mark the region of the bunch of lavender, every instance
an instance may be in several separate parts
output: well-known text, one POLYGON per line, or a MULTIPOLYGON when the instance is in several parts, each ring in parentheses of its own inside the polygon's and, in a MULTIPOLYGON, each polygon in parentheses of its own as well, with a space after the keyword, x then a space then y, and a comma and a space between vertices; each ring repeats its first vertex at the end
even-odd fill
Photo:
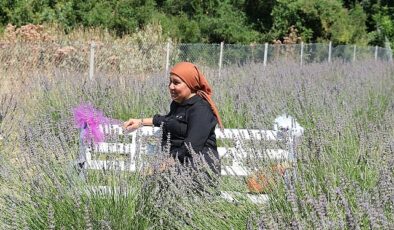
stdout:
MULTIPOLYGON (((390 228, 393 222, 392 209, 392 147, 394 116, 392 103, 394 67, 384 62, 362 61, 351 63, 314 63, 300 67, 297 63, 274 63, 266 68, 260 63, 250 63, 243 66, 228 66, 218 78, 215 69, 203 68, 214 89, 214 98, 219 108, 226 128, 271 128, 273 119, 279 114, 287 113, 293 115, 305 129, 304 137, 300 140, 297 150, 298 160, 292 171, 294 175, 277 181, 278 185, 270 194, 270 203, 262 208, 249 203, 234 204, 212 197, 195 202, 186 198, 178 203, 172 201, 188 193, 188 186, 172 185, 162 194, 153 189, 148 192, 131 192, 129 199, 103 199, 98 195, 95 200, 80 192, 85 182, 67 166, 78 154, 78 131, 72 126, 71 109, 83 101, 90 101, 99 109, 106 112, 107 116, 123 120, 132 117, 143 117, 168 111, 169 99, 166 89, 169 80, 160 73, 153 73, 143 80, 124 75, 97 74, 95 81, 83 81, 83 75, 77 72, 55 71, 48 76, 31 74, 15 99, 18 105, 13 116, 14 122, 2 123, 2 129, 10 129, 14 142, 5 142, 3 156, 7 162, 13 162, 8 172, 5 186, 16 192, 11 196, 2 194, 3 204, 7 204, 1 221, 7 225, 15 223, 17 227, 30 226, 68 226, 59 219, 63 218, 76 227, 114 227, 134 221, 142 226, 209 229, 216 228, 232 228, 237 229, 258 227, 277 228, 332 228, 353 227, 390 228), (58 190, 63 194, 71 194, 64 205, 57 206, 60 196, 58 190), (164 216, 174 217, 167 221, 164 216), (72 220, 68 216, 78 217, 72 220), (20 178, 14 181, 10 178, 20 178)), ((148 181, 173 181, 177 175, 150 179, 139 175, 133 176, 117 173, 104 180, 125 184, 135 181, 137 191, 146 191, 146 186, 159 183, 148 181)), ((245 183, 240 179, 233 182, 224 177, 219 179, 220 186, 245 192, 245 183)), ((267 146, 261 143, 251 143, 250 154, 267 146)), ((266 162, 254 158, 254 167, 265 167, 266 162)))

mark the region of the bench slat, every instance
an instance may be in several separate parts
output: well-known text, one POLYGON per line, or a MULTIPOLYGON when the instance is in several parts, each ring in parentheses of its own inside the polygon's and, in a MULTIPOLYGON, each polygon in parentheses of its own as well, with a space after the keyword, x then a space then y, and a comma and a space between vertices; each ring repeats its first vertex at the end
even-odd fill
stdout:
MULTIPOLYGON (((100 170, 114 170, 125 171, 129 171, 133 172, 136 171, 136 164, 133 162, 128 164, 124 161, 120 161, 100 160, 92 160, 87 162, 87 169, 100 170)), ((246 176, 250 174, 250 171, 245 168, 246 167, 240 166, 224 166, 221 171, 221 175, 234 176, 246 176)))
MULTIPOLYGON (((264 158, 274 159, 279 160, 288 160, 293 158, 292 154, 289 151, 281 149, 267 149, 261 153, 261 151, 251 154, 246 151, 242 149, 238 149, 233 147, 229 148, 223 147, 218 147, 219 157, 232 156, 236 157, 241 159, 250 156, 258 156, 264 158)), ((94 152, 99 153, 106 154, 104 153, 111 154, 131 154, 135 152, 136 148, 135 144, 112 143, 102 142, 95 146, 94 152)), ((144 150, 147 148, 140 148, 144 150)), ((90 147, 88 150, 90 151, 90 147)))
POLYGON ((242 139, 251 140, 249 139, 260 140, 277 140, 277 133, 279 132, 272 130, 266 130, 246 129, 225 129, 222 131, 219 129, 215 129, 215 132, 217 139, 238 139, 238 140, 242 139))
POLYGON ((249 170, 242 166, 222 166, 221 173, 221 175, 226 176, 246 176, 250 174, 251 173, 250 170, 249 170))
POLYGON ((127 154, 134 153, 136 150, 136 145, 134 144, 115 143, 113 143, 101 142, 101 143, 96 144, 94 148, 94 151, 100 153, 109 153, 113 154, 114 153, 123 154, 127 154))
MULTIPOLYGON (((248 176, 255 170, 252 165, 243 165, 245 159, 263 159, 293 161, 295 156, 292 150, 294 145, 294 141, 292 132, 280 131, 284 128, 275 120, 276 129, 272 130, 244 129, 215 129, 215 133, 218 140, 223 139, 229 139, 234 143, 236 147, 218 147, 218 154, 222 160, 221 175, 226 176, 248 176), (247 145, 243 145, 242 140, 286 141, 290 151, 283 149, 270 149, 252 150, 247 148, 247 145), (225 161, 229 158, 229 162, 225 161)), ((155 147, 151 148, 151 144, 139 146, 138 137, 152 137, 161 138, 161 131, 159 127, 152 127, 144 126, 133 132, 126 132, 121 125, 101 125, 100 128, 106 135, 113 137, 127 135, 127 139, 131 139, 131 143, 109 143, 105 142, 99 143, 92 148, 84 146, 82 141, 81 149, 80 160, 86 162, 85 169, 106 170, 131 171, 141 170, 144 164, 139 164, 135 154, 153 154, 155 147), (97 160, 92 160, 92 151, 101 154, 124 154, 129 156, 127 160, 97 160)), ((238 199, 248 199, 254 203, 261 204, 268 202, 268 195, 264 194, 251 194, 238 192, 222 191, 221 196, 225 199, 232 202, 238 202, 238 199)), ((90 192, 102 194, 114 193, 123 194, 124 191, 104 186, 98 186, 90 192)), ((285 127, 285 130, 289 130, 289 127, 285 127)))
POLYGON ((222 158, 228 155, 239 159, 243 159, 249 156, 254 157, 261 157, 262 159, 266 158, 274 160, 292 160, 294 157, 292 153, 286 150, 280 149, 265 149, 263 152, 259 151, 251 154, 246 151, 242 149, 231 148, 219 147, 218 148, 219 157, 222 158))
POLYGON ((90 160, 92 161, 87 161, 87 169, 100 170, 110 170, 129 171, 136 171, 136 167, 135 163, 130 163, 128 164, 124 161, 118 161, 100 160, 90 160))
POLYGON ((128 132, 124 130, 122 126, 114 124, 111 125, 101 125, 99 126, 101 131, 105 134, 127 135, 135 135, 138 131, 138 134, 145 136, 153 136, 159 134, 160 127, 144 126, 132 132, 128 132))
POLYGON ((269 196, 266 194, 244 194, 239 192, 227 191, 221 191, 221 197, 231 202, 237 202, 237 197, 245 197, 249 199, 251 201, 256 204, 263 204, 269 201, 269 196))
MULTIPOLYGON (((275 130, 269 130, 247 129, 224 129, 223 131, 219 129, 215 129, 216 139, 244 139, 248 140, 252 139, 259 140, 276 140, 280 139, 278 134, 279 132, 275 130)), ((144 126, 135 131, 131 132, 124 132, 123 127, 118 125, 100 125, 100 129, 106 134, 127 135, 134 135, 138 134, 144 136, 158 136, 160 133, 160 128, 158 127, 144 126)))

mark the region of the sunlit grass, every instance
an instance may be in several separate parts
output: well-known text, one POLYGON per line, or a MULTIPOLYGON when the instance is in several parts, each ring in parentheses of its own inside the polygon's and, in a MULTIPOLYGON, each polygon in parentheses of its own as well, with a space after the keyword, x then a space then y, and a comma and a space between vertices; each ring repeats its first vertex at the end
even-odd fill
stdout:
MULTIPOLYGON (((363 229, 390 229, 394 222, 393 178, 394 96, 394 67, 388 63, 369 61, 352 63, 311 64, 301 67, 294 63, 286 63, 264 67, 260 64, 248 64, 242 67, 227 67, 219 78, 214 70, 207 69, 205 73, 214 88, 214 96, 226 128, 253 128, 272 129, 272 122, 277 115, 288 113, 294 116, 306 131, 297 146, 298 161, 285 177, 276 177, 274 189, 269 192, 270 202, 264 205, 256 205, 246 201, 235 203, 228 202, 213 194, 200 197, 190 194, 189 183, 191 178, 179 178, 175 175, 148 176, 136 173, 92 171, 82 178, 72 161, 78 156, 79 132, 73 125, 71 109, 82 102, 89 101, 108 116, 122 121, 130 117, 145 117, 167 112, 170 101, 167 90, 168 80, 159 73, 149 73, 149 77, 142 79, 127 75, 103 74, 93 82, 81 80, 87 77, 77 72, 54 72, 48 75, 32 75, 17 91, 24 92, 1 104, 0 111, 4 118, 0 127, 4 139, 0 141, 0 161, 5 162, 0 168, 0 207, 4 215, 0 215, 1 228, 58 229, 148 229, 254 229, 260 227, 285 229, 290 228, 346 229, 357 226, 363 229), (129 192, 124 195, 113 193, 92 195, 92 185, 106 185, 115 190, 121 188, 129 192)), ((245 178, 221 177, 219 190, 247 192, 245 178)), ((253 148, 275 147, 275 144, 253 140, 249 145, 253 148)), ((228 146, 234 144, 227 141, 222 141, 218 144, 228 146)), ((269 163, 256 161, 255 164, 266 167, 269 163)), ((98 159, 106 159, 105 155, 97 155, 98 159)), ((8 92, 1 94, 2 98, 8 97, 8 92)))

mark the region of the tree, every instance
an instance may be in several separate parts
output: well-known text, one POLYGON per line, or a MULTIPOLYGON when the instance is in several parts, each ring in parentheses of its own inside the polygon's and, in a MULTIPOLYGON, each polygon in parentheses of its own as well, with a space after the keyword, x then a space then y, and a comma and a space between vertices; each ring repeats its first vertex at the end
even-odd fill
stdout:
POLYGON ((160 1, 161 8, 160 10, 165 15, 171 15, 170 17, 172 24, 170 26, 168 20, 161 21, 165 33, 172 34, 176 31, 179 32, 184 32, 189 36, 182 36, 181 42, 193 42, 197 40, 201 42, 218 43, 223 41, 227 43, 247 43, 258 40, 258 34, 248 23, 245 13, 239 8, 235 8, 233 4, 229 1, 209 0, 205 1, 195 0, 169 0, 165 1, 160 1), (173 15, 178 15, 179 19, 175 19, 173 15), (171 29, 171 31, 167 31, 167 27, 171 29))
POLYGON ((223 41, 227 43, 244 43, 272 41, 285 36, 292 25, 297 28, 304 42, 311 42, 332 41, 337 44, 343 44, 354 43, 362 45, 369 44, 383 46, 387 40, 394 41, 394 1, 390 0, 203 0, 102 0, 1 0, 0 5, 0 32, 9 23, 20 26, 30 23, 38 24, 49 23, 57 25, 67 32, 81 26, 86 27, 99 27, 115 33, 119 36, 134 32, 153 22, 158 23, 162 26, 164 35, 179 41, 196 43, 201 42, 218 43, 223 41))
POLYGON ((209 42, 218 43, 223 41, 227 43, 249 43, 257 41, 259 39, 258 32, 254 30, 247 22, 245 14, 241 11, 233 8, 230 4, 222 3, 218 8, 216 12, 213 17, 202 15, 200 17, 200 23, 202 32, 206 35, 205 41, 209 42))
POLYGON ((370 44, 375 45, 384 46, 388 39, 391 41, 393 48, 394 36, 394 1, 386 0, 364 0, 361 4, 364 10, 367 14, 367 27, 369 32, 370 38, 370 44))
POLYGON ((366 42, 365 36, 367 36, 365 24, 366 17, 361 7, 357 7, 354 11, 349 11, 343 7, 341 1, 337 0, 289 0, 278 0, 272 11, 273 25, 270 32, 274 34, 279 38, 284 36, 290 26, 295 25, 300 32, 302 39, 307 42, 316 41, 323 41, 330 40, 338 44, 356 43, 358 38, 366 42))
POLYGON ((136 31, 136 29, 141 28, 150 21, 155 12, 155 2, 152 0, 143 1, 137 0, 121 0, 117 1, 105 0, 89 0, 85 1, 81 1, 76 4, 79 19, 83 26, 108 28, 115 31, 117 35, 121 36, 127 33, 131 33, 136 31))
POLYGON ((271 28, 273 24, 273 18, 271 15, 271 13, 277 1, 275 0, 246 0, 244 4, 244 11, 245 13, 249 23, 252 24, 253 28, 262 33, 268 33, 271 28))
POLYGON ((17 1, 13 1, 9 0, 10 1, 0 1, 0 23, 3 25, 5 25, 9 23, 10 21, 13 9, 16 2, 17 1))

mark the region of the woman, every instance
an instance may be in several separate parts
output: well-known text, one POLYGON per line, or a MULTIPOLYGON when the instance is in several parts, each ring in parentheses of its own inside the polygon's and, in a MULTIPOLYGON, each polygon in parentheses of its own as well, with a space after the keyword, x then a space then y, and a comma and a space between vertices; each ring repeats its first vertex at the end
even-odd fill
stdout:
POLYGON ((127 130, 133 130, 138 128, 143 125, 163 126, 163 130, 162 145, 165 146, 168 141, 169 136, 170 152, 173 157, 177 157, 182 164, 195 166, 191 152, 191 148, 196 153, 201 154, 213 172, 220 175, 220 165, 216 142, 215 128, 218 123, 221 129, 223 126, 217 109, 211 97, 212 93, 210 86, 205 77, 194 64, 187 62, 182 62, 175 65, 170 72, 169 92, 173 101, 170 106, 170 112, 166 115, 155 114, 153 118, 135 119, 130 119, 123 124, 127 130))

